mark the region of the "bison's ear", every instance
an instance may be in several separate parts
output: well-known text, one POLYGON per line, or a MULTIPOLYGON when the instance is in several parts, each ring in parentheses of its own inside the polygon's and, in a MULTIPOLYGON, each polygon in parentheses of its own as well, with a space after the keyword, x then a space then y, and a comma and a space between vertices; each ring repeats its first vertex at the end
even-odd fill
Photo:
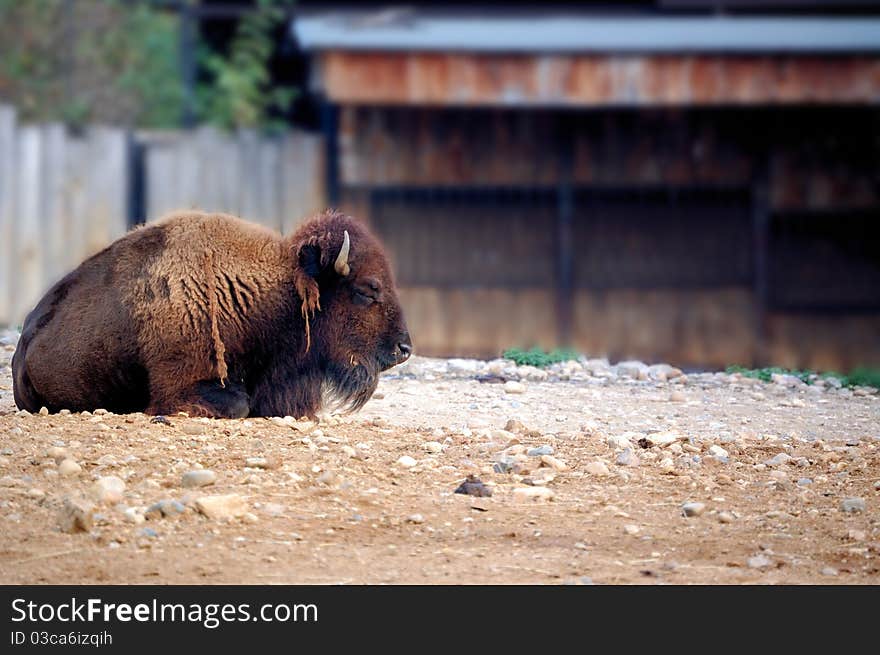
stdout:
MULTIPOLYGON (((329 243, 330 237, 329 232, 326 238, 317 242, 308 242, 298 247, 297 258, 299 267, 303 273, 314 279, 318 278, 333 255, 333 246, 329 243)), ((351 243, 348 231, 344 230, 342 244, 334 260, 333 266, 336 273, 343 277, 350 275, 349 255, 351 243)))
POLYGON ((321 268, 321 251, 320 246, 313 244, 306 244, 300 247, 298 254, 298 263, 301 270, 310 277, 314 279, 318 279, 321 268))

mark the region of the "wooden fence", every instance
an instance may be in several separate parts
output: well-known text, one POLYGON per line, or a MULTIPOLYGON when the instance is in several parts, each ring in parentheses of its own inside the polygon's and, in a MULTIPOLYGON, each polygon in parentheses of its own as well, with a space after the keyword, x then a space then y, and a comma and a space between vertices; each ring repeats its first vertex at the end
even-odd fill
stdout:
POLYGON ((171 210, 194 208, 232 213, 286 232, 324 205, 320 136, 293 131, 271 138, 246 130, 230 136, 207 127, 192 131, 134 132, 115 127, 93 126, 76 135, 60 124, 19 124, 14 109, 0 104, 0 324, 19 324, 45 291, 67 272, 126 232, 133 223, 156 219, 171 210))
POLYGON ((322 141, 319 135, 295 131, 289 131, 277 137, 265 137, 253 131, 243 130, 229 136, 207 126, 190 132, 171 131, 139 133, 136 140, 143 146, 145 218, 153 220, 172 210, 191 208, 230 213, 287 232, 306 216, 321 208, 324 202, 322 179, 322 141))

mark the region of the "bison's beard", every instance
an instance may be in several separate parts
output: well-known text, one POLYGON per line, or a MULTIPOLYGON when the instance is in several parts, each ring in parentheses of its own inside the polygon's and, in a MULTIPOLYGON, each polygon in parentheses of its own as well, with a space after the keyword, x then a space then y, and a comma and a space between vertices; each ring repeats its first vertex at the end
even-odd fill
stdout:
POLYGON ((379 377, 379 368, 376 362, 353 357, 350 362, 342 364, 334 362, 328 368, 322 387, 322 404, 325 409, 352 412, 357 411, 365 405, 377 388, 379 377))

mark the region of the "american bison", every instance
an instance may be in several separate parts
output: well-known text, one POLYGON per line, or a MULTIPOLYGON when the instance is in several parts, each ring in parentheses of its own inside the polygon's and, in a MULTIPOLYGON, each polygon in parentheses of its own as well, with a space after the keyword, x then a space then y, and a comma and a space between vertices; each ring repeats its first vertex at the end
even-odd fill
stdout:
POLYGON ((393 283, 389 262, 379 242, 360 221, 331 210, 309 221, 288 236, 225 214, 181 212, 134 230, 88 260, 52 287, 26 319, 13 361, 14 399, 19 408, 80 411, 101 408, 118 413, 168 414, 180 411, 208 417, 278 416, 314 416, 327 401, 351 410, 359 409, 374 393, 380 372, 408 359, 412 346, 393 283))

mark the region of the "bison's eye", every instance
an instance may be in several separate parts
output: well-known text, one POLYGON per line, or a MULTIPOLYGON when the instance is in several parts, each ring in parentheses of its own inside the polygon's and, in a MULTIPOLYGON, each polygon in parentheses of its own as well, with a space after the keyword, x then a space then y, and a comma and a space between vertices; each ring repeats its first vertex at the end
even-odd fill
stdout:
POLYGON ((365 305, 370 305, 381 301, 381 284, 376 278, 368 278, 357 281, 353 286, 353 290, 354 300, 356 304, 365 305))
POLYGON ((354 293, 354 299, 355 303, 360 305, 367 306, 372 304, 376 302, 376 298, 369 292, 362 291, 355 288, 354 293))

